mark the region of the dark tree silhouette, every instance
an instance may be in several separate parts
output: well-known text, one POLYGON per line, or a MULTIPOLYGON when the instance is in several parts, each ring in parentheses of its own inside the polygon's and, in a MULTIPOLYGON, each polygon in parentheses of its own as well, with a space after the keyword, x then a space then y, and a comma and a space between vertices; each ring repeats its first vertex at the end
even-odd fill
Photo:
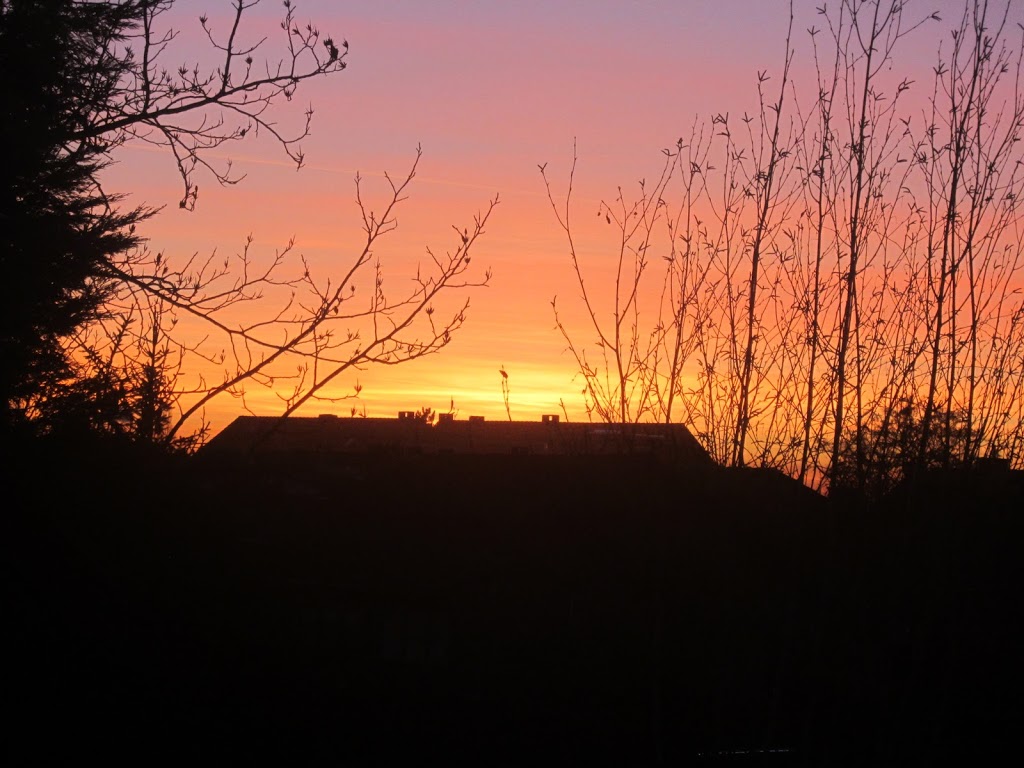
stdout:
POLYGON ((290 243, 261 266, 247 247, 235 259, 193 258, 181 263, 144 245, 135 226, 156 212, 146 207, 121 210, 121 198, 102 189, 100 173, 123 143, 137 140, 162 147, 173 160, 183 184, 182 208, 192 209, 198 200, 197 170, 227 185, 241 180, 229 163, 218 165, 209 151, 259 133, 270 136, 298 167, 304 162, 298 142, 310 132, 311 108, 291 132, 276 123, 274 106, 291 100, 302 81, 343 71, 349 44, 323 35, 312 23, 299 24, 291 0, 285 0, 277 53, 266 52, 267 38, 250 40, 242 25, 243 16, 261 0, 232 0, 233 11, 225 29, 202 15, 197 22, 207 39, 213 65, 166 62, 177 34, 164 17, 174 0, 107 0, 103 2, 0 0, 0 97, 3 111, 0 138, 11 159, 4 172, 0 266, 4 268, 1 396, 5 425, 20 423, 51 432, 60 421, 87 429, 171 443, 212 398, 225 393, 243 397, 245 383, 285 384, 283 412, 288 415, 342 374, 373 364, 391 365, 441 350, 464 320, 464 301, 443 320, 434 314, 442 291, 487 283, 487 278, 465 279, 472 247, 491 209, 457 231, 456 247, 446 254, 428 252, 429 264, 417 272, 407 295, 386 296, 380 258, 372 255, 381 238, 396 228, 394 214, 415 174, 420 152, 407 175, 392 180, 382 217, 366 206, 357 178, 356 198, 367 238, 363 248, 334 274, 314 276, 290 243), (187 354, 224 367, 221 381, 180 383, 178 375, 187 354), (218 353, 175 333, 179 315, 203 322, 224 351, 218 353), (355 277, 373 281, 372 296, 356 292, 355 277), (232 312, 248 306, 247 320, 232 312))
MULTIPOLYGON (((115 78, 115 67, 97 67, 92 59, 103 31, 131 21, 129 6, 52 2, 2 2, 0 10, 0 100, 4 114, 0 122, 0 144, 5 150, 0 218, 0 267, 5 278, 0 283, 0 395, 5 426, 14 426, 28 401, 50 393, 70 376, 72 367, 61 340, 98 311, 110 291, 110 282, 99 278, 100 269, 111 255, 138 245, 134 225, 152 213, 142 208, 118 212, 117 198, 103 193, 95 178, 107 162, 106 147, 95 140, 69 141, 85 124, 92 109, 83 97, 82 85, 94 82, 94 99, 101 96, 97 77, 115 78)), ((102 385, 100 381, 82 382, 71 399, 102 385)), ((50 409, 46 415, 54 418, 58 409, 50 409)))
POLYGON ((971 467, 991 456, 1021 467, 1024 442, 1024 303, 1022 299, 1024 196, 1024 65, 1022 28, 1013 23, 1019 2, 966 0, 952 17, 891 0, 843 0, 818 6, 804 40, 814 65, 789 70, 799 39, 787 37, 781 67, 758 73, 756 106, 739 121, 722 112, 701 119, 662 153, 661 170, 632 197, 621 190, 583 225, 574 196, 575 147, 563 201, 553 191, 545 164, 539 167, 558 227, 565 239, 584 334, 556 307, 555 324, 575 361, 588 414, 603 421, 685 421, 715 459, 728 465, 775 467, 822 491, 833 486, 880 496, 916 461, 921 469, 971 467), (901 46, 930 31, 940 32, 937 57, 921 79, 901 46), (595 281, 582 241, 600 237, 592 222, 609 232, 603 264, 615 267, 604 283, 595 281), (920 444, 911 451, 908 434, 920 444))
MULTIPOLYGON (((969 452, 968 447, 977 442, 980 435, 971 426, 969 414, 963 411, 954 411, 951 421, 949 444, 944 435, 933 431, 926 436, 924 420, 926 404, 903 401, 900 406, 889 409, 880 420, 860 426, 860 438, 853 428, 843 435, 839 454, 832 473, 830 493, 840 496, 855 496, 874 502, 881 500, 901 484, 922 472, 944 469, 965 469, 976 465, 976 458, 964 462, 962 457, 969 452)), ((993 451, 991 457, 998 458, 998 452, 993 451)))

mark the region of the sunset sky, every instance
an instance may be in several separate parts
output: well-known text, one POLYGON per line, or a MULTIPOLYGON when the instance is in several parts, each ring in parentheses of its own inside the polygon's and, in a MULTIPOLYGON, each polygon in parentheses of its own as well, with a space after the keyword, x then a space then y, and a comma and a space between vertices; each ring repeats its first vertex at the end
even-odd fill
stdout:
MULTIPOLYGON (((462 228, 498 194, 501 201, 473 255, 474 266, 494 272, 489 287, 473 291, 466 326, 440 355, 399 367, 360 373, 361 405, 373 417, 426 406, 445 411, 453 399, 458 414, 505 418, 499 369, 509 372, 512 418, 532 419, 567 408, 571 418, 582 418, 581 385, 552 319, 551 300, 555 295, 582 338, 591 336, 578 313, 578 295, 564 239, 547 199, 538 166, 545 163, 557 195, 564 195, 575 140, 579 157, 573 207, 580 225, 580 250, 593 286, 607 278, 615 243, 595 222, 599 201, 615 198, 619 186, 633 196, 638 180, 658 175, 666 148, 712 114, 755 110, 757 71, 779 74, 783 61, 789 4, 780 0, 526 0, 514 3, 446 0, 375 0, 369 3, 299 0, 297 15, 351 46, 345 72, 301 86, 294 101, 277 108, 281 125, 297 125, 308 103, 316 110, 310 136, 301 144, 308 163, 299 173, 275 144, 261 136, 223 152, 247 178, 236 186, 218 188, 212 179, 199 176, 199 201, 194 213, 178 209, 182 187, 170 155, 136 144, 122 148, 106 181, 112 190, 131 192, 130 202, 167 207, 143 229, 151 247, 177 259, 198 252, 236 253, 251 233, 254 252, 265 259, 294 236, 297 249, 318 269, 341 268, 359 245, 353 176, 360 171, 373 191, 384 170, 399 176, 406 172, 420 143, 424 154, 408 200, 399 211, 398 228, 377 251, 395 278, 413 275, 428 246, 442 251, 455 245, 452 224, 462 228)), ((926 81, 940 41, 964 7, 959 0, 908 3, 907 18, 918 18, 938 9, 944 20, 927 24, 903 42, 896 63, 926 81)), ((199 14, 206 12, 215 31, 226 26, 229 0, 179 0, 165 19, 182 33, 167 55, 169 65, 205 56, 196 36, 199 14)), ((797 0, 793 33, 795 80, 814 90, 807 27, 821 24, 812 2, 797 0)), ((243 30, 250 43, 267 33, 263 54, 273 60, 279 50, 280 3, 267 0, 248 12, 243 30)), ((209 408, 206 415, 217 430, 241 412, 239 403, 226 397, 209 408)), ((248 405, 263 414, 281 410, 275 395, 252 386, 248 405)), ((351 404, 310 403, 301 413, 348 412, 351 404)), ((1024 20, 1024 2, 1012 12, 1024 20)), ((350 391, 355 376, 338 387, 350 391)))

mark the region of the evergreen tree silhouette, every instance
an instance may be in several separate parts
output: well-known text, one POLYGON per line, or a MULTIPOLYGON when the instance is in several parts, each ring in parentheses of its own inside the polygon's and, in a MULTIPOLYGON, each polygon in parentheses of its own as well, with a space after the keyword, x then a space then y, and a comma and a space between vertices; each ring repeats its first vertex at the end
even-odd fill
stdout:
POLYGON ((96 176, 108 162, 104 141, 72 139, 99 106, 108 103, 121 73, 118 60, 103 53, 139 4, 78 3, 59 0, 32 2, 9 0, 0 4, 0 125, 0 146, 5 152, 0 189, 0 315, 0 426, 7 430, 32 423, 35 429, 51 430, 59 420, 90 425, 117 407, 117 383, 103 380, 77 381, 62 340, 100 311, 112 285, 105 268, 110 256, 138 245, 135 225, 153 213, 145 208, 118 210, 119 198, 105 193, 96 176))

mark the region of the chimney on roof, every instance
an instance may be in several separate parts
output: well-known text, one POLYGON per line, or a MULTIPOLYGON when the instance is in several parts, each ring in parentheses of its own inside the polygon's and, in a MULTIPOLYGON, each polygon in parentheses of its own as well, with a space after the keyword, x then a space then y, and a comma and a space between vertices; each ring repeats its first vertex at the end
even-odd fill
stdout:
POLYGON ((439 413, 438 416, 438 423, 450 423, 454 421, 454 413, 439 413))
POLYGON ((469 419, 470 422, 483 422, 485 421, 485 417, 483 416, 470 416, 469 419))
POLYGON ((555 424, 559 423, 560 417, 556 414, 547 414, 542 416, 542 423, 549 424, 555 424))
POLYGON ((412 420, 416 419, 416 415, 415 411, 399 411, 398 416, 399 420, 412 420))

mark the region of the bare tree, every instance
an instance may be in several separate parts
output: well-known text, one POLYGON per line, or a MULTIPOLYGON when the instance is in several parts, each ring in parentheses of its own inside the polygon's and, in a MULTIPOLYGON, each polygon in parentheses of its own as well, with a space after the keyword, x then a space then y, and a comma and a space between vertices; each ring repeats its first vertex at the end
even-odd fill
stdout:
MULTIPOLYGON (((953 413, 963 411, 968 433, 975 434, 977 401, 984 398, 985 380, 1002 372, 983 364, 996 351, 987 344, 986 331, 998 338, 1007 320, 1007 300, 1014 291, 1014 278, 1019 271, 1022 176, 1017 145, 1024 132, 1024 97, 1020 96, 1021 50, 1015 53, 1006 46, 1008 4, 999 12, 986 0, 975 0, 966 5, 957 27, 952 32, 952 48, 935 69, 934 87, 919 164, 926 180, 930 233, 928 260, 932 305, 928 326, 930 361, 920 439, 922 455, 938 422, 947 464, 953 456, 953 413), (1001 97, 1002 83, 1010 79, 1011 99, 1001 97)), ((976 459, 986 432, 984 416, 976 439, 963 443, 961 461, 976 459)))
POLYGON ((754 197, 756 205, 755 221, 749 244, 750 266, 746 300, 747 310, 746 326, 747 334, 740 373, 738 409, 732 463, 739 466, 745 463, 746 444, 751 418, 752 377, 758 338, 758 297, 761 262, 772 239, 772 229, 779 224, 773 220, 778 204, 778 186, 783 164, 792 152, 783 146, 783 112, 789 81, 790 68, 792 60, 791 35, 793 20, 793 13, 791 4, 786 42, 785 57, 777 101, 767 105, 763 88, 768 78, 766 73, 759 73, 760 111, 760 139, 756 142, 759 153, 754 177, 747 192, 754 197))
POLYGON ((639 198, 629 202, 621 188, 614 204, 602 202, 597 213, 616 233, 615 271, 610 323, 600 320, 596 295, 590 294, 573 233, 572 196, 577 158, 575 146, 564 206, 558 205, 546 173, 546 164, 540 168, 550 204, 560 227, 566 236, 573 270, 591 329, 596 334, 601 362, 597 368, 588 360, 586 347, 575 342, 560 318, 556 297, 552 302, 556 325, 568 345, 584 381, 583 392, 588 413, 604 421, 626 423, 649 418, 656 407, 652 361, 664 338, 665 326, 659 325, 648 335, 644 333, 642 315, 644 276, 649 266, 656 227, 663 216, 664 192, 673 176, 677 156, 669 152, 658 179, 650 187, 642 179, 639 198))
POLYGON ((1021 460, 1024 305, 1020 299, 1022 160, 1021 44, 1008 41, 1010 4, 969 0, 934 71, 934 89, 913 101, 914 76, 895 72, 900 43, 939 14, 907 19, 909 5, 891 0, 843 0, 836 7, 817 10, 824 26, 809 29, 816 75, 809 111, 803 111, 800 84, 788 77, 789 46, 777 97, 767 98, 760 87, 760 118, 715 114, 669 151, 660 181, 632 203, 603 204, 600 212, 620 237, 610 313, 602 311, 603 286, 586 283, 569 216, 572 176, 564 210, 547 194, 569 245, 572 266, 590 328, 596 332, 602 365, 592 365, 586 348, 556 313, 556 323, 574 355, 595 415, 604 419, 681 418, 721 463, 775 466, 822 490, 834 479, 844 487, 878 489, 879 471, 891 481, 918 455, 925 464, 970 464, 985 453, 1021 460), (655 291, 648 283, 654 265, 664 265, 660 304, 639 310, 655 291), (649 237, 651 219, 667 223, 668 240, 649 237))
MULTIPOLYGON (((345 399, 335 387, 344 375, 372 365, 394 365, 432 354, 446 346, 465 320, 468 299, 449 304, 447 295, 487 284, 489 273, 471 268, 471 252, 497 202, 497 197, 469 224, 455 229, 454 246, 443 252, 428 251, 406 289, 392 290, 378 248, 397 225, 397 213, 416 174, 421 155, 419 147, 408 173, 396 178, 384 174, 389 187, 381 208, 364 198, 363 180, 356 178, 356 203, 362 219, 363 243, 351 259, 342 258, 329 274, 316 274, 290 242, 269 260, 256 254, 250 240, 236 257, 179 257, 146 248, 133 225, 156 212, 146 209, 110 221, 120 238, 90 255, 66 290, 95 297, 89 313, 82 313, 60 337, 61 355, 74 364, 69 375, 95 388, 109 385, 109 405, 92 423, 168 443, 179 440, 213 398, 229 393, 245 401, 246 384, 269 386, 281 399, 280 414, 287 416, 314 398, 345 399), (185 375, 185 359, 221 370, 215 378, 185 375)), ((99 181, 102 169, 121 146, 136 140, 163 148, 173 159, 184 188, 180 206, 191 211, 199 198, 198 172, 206 172, 220 184, 235 184, 244 177, 215 159, 213 151, 260 134, 270 136, 298 168, 304 163, 300 142, 309 133, 313 112, 309 107, 291 130, 278 124, 279 108, 292 100, 304 82, 344 71, 349 47, 298 19, 292 0, 285 0, 276 50, 268 38, 250 36, 243 21, 260 0, 232 0, 230 16, 223 27, 203 15, 197 19, 213 62, 170 61, 179 32, 170 24, 174 0, 132 0, 79 3, 68 0, 43 9, 17 0, 0 3, 0 31, 15 44, 41 51, 36 32, 57 29, 68 56, 53 73, 54 112, 62 117, 50 152, 67 159, 90 184, 87 195, 80 184, 72 194, 81 198, 76 211, 116 210, 118 196, 106 192, 99 181)), ((54 377, 17 406, 28 417, 61 408, 67 381, 54 377)), ((16 93, 32 103, 31 82, 16 93)))
POLYGON ((343 71, 350 49, 346 39, 338 43, 310 22, 300 22, 291 0, 284 0, 279 47, 275 53, 268 52, 268 37, 250 39, 243 25, 245 15, 262 0, 231 0, 232 15, 225 28, 217 28, 204 14, 197 19, 216 63, 166 61, 180 32, 166 22, 175 0, 129 0, 116 5, 115 10, 97 30, 82 64, 100 76, 89 79, 80 99, 81 125, 66 137, 69 152, 78 144, 98 143, 108 152, 130 141, 141 141, 166 149, 174 159, 183 184, 182 208, 194 208, 198 197, 197 169, 208 171, 219 184, 236 184, 243 176, 235 172, 230 161, 220 164, 212 159, 211 151, 262 133, 272 137, 298 168, 305 160, 299 143, 308 136, 313 115, 312 107, 306 108, 299 127, 289 130, 277 124, 274 107, 282 101, 291 101, 302 82, 343 71))
POLYGON ((398 227, 397 213, 415 176, 421 154, 418 148, 410 171, 400 179, 384 174, 390 192, 379 209, 364 197, 362 178, 356 177, 356 204, 361 216, 364 240, 355 257, 339 259, 337 269, 319 276, 290 243, 267 261, 253 255, 251 237, 235 258, 193 257, 177 268, 160 254, 140 251, 125 254, 123 263, 110 263, 110 277, 120 286, 98 323, 104 330, 97 334, 125 368, 134 365, 133 356, 150 335, 176 350, 179 359, 188 354, 224 371, 221 381, 193 377, 173 394, 176 411, 163 436, 171 440, 214 399, 227 393, 246 403, 247 385, 262 386, 278 394, 281 416, 288 416, 312 399, 336 402, 359 395, 358 381, 344 394, 332 387, 341 376, 375 365, 391 366, 440 352, 465 321, 469 300, 463 296, 453 307, 445 301, 448 295, 487 285, 491 273, 486 269, 473 278, 471 253, 499 199, 494 198, 469 226, 455 229, 454 245, 443 253, 426 250, 426 262, 417 268, 408 288, 396 294, 388 289, 381 249, 385 238, 398 227), (178 320, 192 318, 205 333, 201 339, 189 342, 178 328, 178 320), (159 305, 162 324, 146 323, 153 304, 159 305))

